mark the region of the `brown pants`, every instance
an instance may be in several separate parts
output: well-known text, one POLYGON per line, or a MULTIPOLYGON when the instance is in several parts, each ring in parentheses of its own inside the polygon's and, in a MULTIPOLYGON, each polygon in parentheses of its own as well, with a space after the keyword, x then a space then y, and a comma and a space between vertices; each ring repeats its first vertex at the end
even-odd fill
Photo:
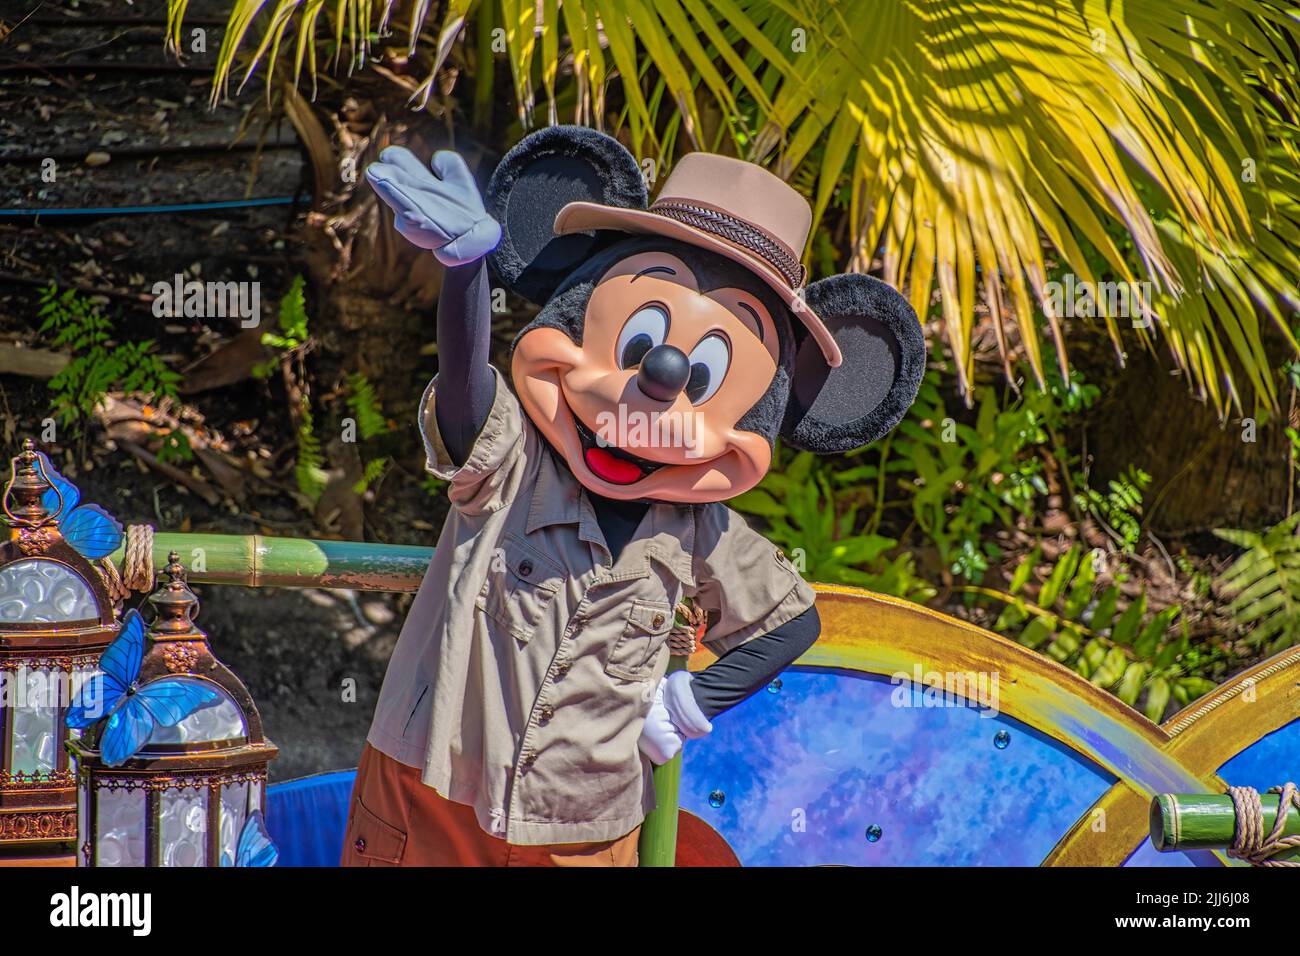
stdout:
POLYGON ((354 786, 341 861, 342 866, 557 866, 636 867, 640 827, 613 841, 529 846, 515 846, 482 830, 472 807, 447 800, 422 782, 420 771, 400 763, 366 744, 354 786))

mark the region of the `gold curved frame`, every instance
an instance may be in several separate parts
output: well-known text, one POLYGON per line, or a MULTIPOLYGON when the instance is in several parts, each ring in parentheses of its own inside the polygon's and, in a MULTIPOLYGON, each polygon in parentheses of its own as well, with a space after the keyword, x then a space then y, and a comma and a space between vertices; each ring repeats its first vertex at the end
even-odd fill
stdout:
MULTIPOLYGON (((1284 652, 1235 677, 1159 726, 1075 672, 1026 647, 968 623, 909 602, 844 586, 816 585, 822 637, 796 664, 813 667, 849 669, 880 676, 902 675, 909 680, 918 665, 922 672, 998 674, 998 710, 1074 750, 1114 775, 1118 779, 1061 838, 1042 865, 1121 866, 1147 836, 1150 797, 1159 792, 1223 792, 1224 784, 1217 776, 1217 768, 1258 739, 1300 716, 1300 648, 1284 652)), ((716 658, 704 648, 690 658, 690 669, 699 670, 716 658)))

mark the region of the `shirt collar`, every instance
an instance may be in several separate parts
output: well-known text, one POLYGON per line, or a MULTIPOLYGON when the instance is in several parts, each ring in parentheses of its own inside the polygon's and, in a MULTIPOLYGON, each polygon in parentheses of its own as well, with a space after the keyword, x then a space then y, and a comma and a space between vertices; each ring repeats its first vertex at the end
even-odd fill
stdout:
MULTIPOLYGON (((686 586, 694 587, 693 564, 692 558, 695 533, 694 506, 652 502, 640 535, 627 545, 618 576, 643 576, 649 572, 649 560, 653 559, 668 570, 686 586), (642 553, 633 553, 639 547, 642 553)), ((525 532, 530 534, 540 528, 556 524, 579 524, 579 539, 592 543, 606 544, 590 502, 584 499, 582 487, 567 466, 557 460, 553 451, 547 446, 543 452, 532 494, 525 532)))

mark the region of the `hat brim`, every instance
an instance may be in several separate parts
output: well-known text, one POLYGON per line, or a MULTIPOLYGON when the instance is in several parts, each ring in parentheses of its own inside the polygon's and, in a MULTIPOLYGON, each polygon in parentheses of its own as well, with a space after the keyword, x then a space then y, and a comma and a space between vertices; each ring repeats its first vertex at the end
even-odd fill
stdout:
POLYGON ((742 247, 704 231, 648 210, 607 206, 592 202, 579 201, 566 204, 556 216, 553 229, 557 236, 593 230, 616 230, 630 233, 660 235, 716 252, 738 263, 753 273, 778 294, 808 331, 819 347, 829 367, 836 368, 843 362, 841 352, 830 331, 803 299, 780 274, 762 259, 742 247))

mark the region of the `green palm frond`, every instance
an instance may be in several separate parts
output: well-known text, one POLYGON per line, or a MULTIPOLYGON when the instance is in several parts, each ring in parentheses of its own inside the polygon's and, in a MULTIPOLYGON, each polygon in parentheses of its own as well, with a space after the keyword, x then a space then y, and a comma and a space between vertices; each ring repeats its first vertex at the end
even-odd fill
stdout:
POLYGON ((1250 631, 1250 641, 1272 653, 1293 645, 1300 639, 1300 537, 1296 534, 1300 516, 1298 512, 1262 532, 1226 529, 1215 530, 1216 535, 1247 550, 1217 580, 1218 587, 1232 599, 1227 610, 1237 623, 1250 631))
MULTIPOLYGON (((1047 352, 1065 369, 1065 325, 1080 320, 1105 330, 1120 358, 1135 342, 1150 347, 1159 333, 1192 384, 1222 414, 1278 405, 1264 339, 1269 322, 1297 349, 1285 317, 1300 310, 1300 203, 1295 146, 1300 20, 1281 0, 1186 0, 1117 4, 1110 0, 539 0, 446 0, 436 8, 427 0, 234 0, 219 59, 214 96, 223 95, 242 49, 245 74, 271 76, 292 45, 293 74, 315 73, 318 33, 334 44, 336 65, 364 66, 372 33, 382 37, 404 13, 409 46, 434 35, 428 76, 413 98, 421 106, 469 27, 503 30, 519 122, 525 129, 539 121, 537 81, 546 100, 545 120, 608 125, 606 89, 616 80, 623 105, 615 120, 638 156, 666 166, 681 148, 729 150, 766 164, 808 192, 818 224, 831 208, 849 222, 848 266, 902 287, 923 318, 934 299, 969 393, 975 318, 987 307, 1003 354, 1019 345, 1041 384, 1047 352), (1067 272, 1083 283, 1126 282, 1156 319, 1138 324, 1100 296, 1095 318, 1074 316, 1051 295, 1051 282, 1067 272)), ((168 0, 172 37, 178 36, 187 0, 168 0)), ((457 60, 481 69, 487 34, 457 60)), ((491 102, 480 74, 474 102, 491 102)))

